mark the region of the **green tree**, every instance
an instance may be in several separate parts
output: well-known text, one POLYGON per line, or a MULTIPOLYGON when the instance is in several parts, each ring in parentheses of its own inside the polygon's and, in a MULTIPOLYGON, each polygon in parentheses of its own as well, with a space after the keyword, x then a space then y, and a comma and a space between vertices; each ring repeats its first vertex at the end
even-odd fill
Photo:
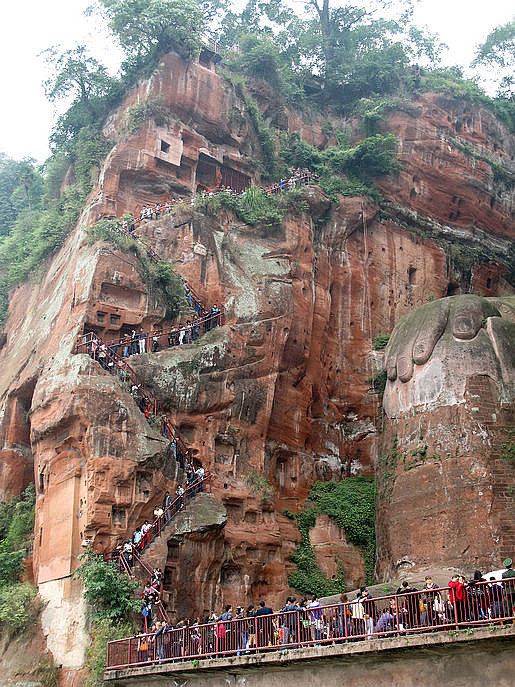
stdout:
POLYGON ((515 71, 515 21, 511 21, 493 29, 482 44, 478 48, 472 66, 484 66, 492 68, 499 72, 499 95, 505 98, 509 98, 515 96, 515 79, 514 75, 515 71))
POLYGON ((48 99, 52 102, 73 96, 73 101, 66 113, 60 116, 50 140, 54 147, 71 150, 69 143, 75 140, 83 127, 97 125, 107 114, 109 107, 120 93, 120 83, 108 74, 106 68, 87 52, 86 46, 78 45, 77 47, 60 53, 55 47, 45 50, 42 54, 51 70, 51 75, 44 83, 45 93, 48 99))
POLYGON ((138 582, 130 579, 125 573, 119 572, 115 565, 106 562, 89 547, 80 558, 81 564, 74 573, 74 577, 82 580, 84 587, 84 596, 92 608, 93 618, 98 621, 107 620, 116 623, 130 620, 133 613, 139 610, 141 606, 134 598, 134 592, 139 586, 138 582))
POLYGON ((40 207, 43 193, 44 183, 42 175, 35 165, 35 160, 28 158, 17 161, 0 152, 0 236, 9 234, 15 222, 18 215, 26 209, 36 209, 40 207))
POLYGON ((201 37, 206 28, 206 19, 205 12, 211 13, 212 3, 203 6, 195 0, 100 0, 100 4, 109 21, 109 26, 117 38, 129 58, 141 61, 150 58, 154 60, 165 53, 174 50, 185 58, 192 58, 201 51, 201 37))

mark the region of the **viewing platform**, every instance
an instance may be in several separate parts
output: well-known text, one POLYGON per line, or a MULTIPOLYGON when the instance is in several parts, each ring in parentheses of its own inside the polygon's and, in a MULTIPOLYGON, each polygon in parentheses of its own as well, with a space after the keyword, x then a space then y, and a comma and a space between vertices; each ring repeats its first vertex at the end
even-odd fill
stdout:
POLYGON ((480 627, 412 634, 319 646, 309 646, 291 650, 273 650, 255 654, 186 661, 159 663, 106 671, 103 679, 114 685, 142 685, 146 687, 168 684, 209 687, 235 687, 241 685, 248 687, 312 687, 315 683, 327 687, 367 687, 371 685, 394 687, 440 687, 444 684, 448 687, 494 685, 498 687, 512 687, 515 668, 515 625, 490 625, 480 627))

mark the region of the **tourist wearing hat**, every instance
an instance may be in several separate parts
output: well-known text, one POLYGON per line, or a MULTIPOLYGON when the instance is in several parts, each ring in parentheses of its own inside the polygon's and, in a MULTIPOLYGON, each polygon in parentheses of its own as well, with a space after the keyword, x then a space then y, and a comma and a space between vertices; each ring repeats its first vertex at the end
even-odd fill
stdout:
POLYGON ((503 561, 503 565, 506 569, 502 574, 502 580, 511 580, 505 584, 506 594, 507 603, 508 603, 507 615, 512 616, 515 605, 515 571, 512 567, 512 558, 507 558, 503 561))

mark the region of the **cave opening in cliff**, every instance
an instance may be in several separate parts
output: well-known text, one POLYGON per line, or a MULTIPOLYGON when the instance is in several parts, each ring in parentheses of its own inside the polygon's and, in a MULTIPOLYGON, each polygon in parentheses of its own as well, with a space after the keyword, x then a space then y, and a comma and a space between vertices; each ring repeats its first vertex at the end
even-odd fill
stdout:
POLYGON ((34 461, 31 442, 31 425, 30 414, 35 387, 37 382, 37 378, 31 378, 20 385, 14 392, 10 394, 6 404, 2 426, 2 447, 3 469, 0 473, 0 493, 11 496, 20 494, 30 483, 34 483, 34 461))
POLYGON ((222 176, 219 167, 219 163, 214 159, 204 153, 200 153, 196 173, 197 190, 216 188, 221 182, 222 176))
POLYGON ((222 185, 237 192, 245 191, 249 187, 251 182, 250 177, 245 174, 226 165, 222 165, 221 172, 222 177, 221 180, 222 185))
POLYGON ((449 296, 454 296, 459 294, 460 292, 460 285, 455 282, 450 282, 448 285, 446 295, 449 296))

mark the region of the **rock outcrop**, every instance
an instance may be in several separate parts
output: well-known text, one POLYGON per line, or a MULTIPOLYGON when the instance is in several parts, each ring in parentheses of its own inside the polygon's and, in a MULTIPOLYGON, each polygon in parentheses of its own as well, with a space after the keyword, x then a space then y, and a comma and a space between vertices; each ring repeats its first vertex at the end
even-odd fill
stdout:
POLYGON ((507 454, 507 439, 514 423, 515 375, 515 298, 486 299, 471 295, 443 299, 417 309, 401 320, 394 331, 386 352, 385 366, 388 378, 384 399, 386 419, 383 435, 383 452, 377 466, 379 485, 378 518, 378 572, 381 577, 397 576, 401 571, 419 572, 425 568, 493 569, 504 555, 515 546, 512 491, 515 480, 515 469, 507 454))
MULTIPOLYGON (((394 440, 409 458, 408 470, 399 464, 390 497, 382 493, 378 512, 379 572, 383 576, 413 564, 423 568, 441 547, 439 562, 445 568, 457 555, 467 568, 509 553, 504 464, 497 448, 509 424, 507 387, 512 361, 498 342, 506 340, 503 304, 481 301, 486 323, 474 338, 459 335, 459 318, 447 318, 454 328, 439 339, 431 358, 422 362, 424 346, 413 348, 414 373, 407 343, 418 336, 421 313, 428 313, 441 327, 439 299, 469 291, 488 297, 512 294, 507 266, 512 244, 513 193, 483 157, 513 167, 513 139, 485 110, 424 94, 413 112, 395 112, 387 121, 398 137, 404 167, 398 178, 381 181, 385 201, 380 209, 365 198, 344 198, 334 207, 316 186, 304 189, 305 206, 290 210, 278 230, 244 226, 227 210, 211 218, 184 203, 158 220, 143 223, 138 232, 189 281, 207 304, 223 304, 226 324, 203 336, 197 343, 131 357, 131 364, 175 420, 195 456, 211 474, 211 495, 190 503, 192 521, 178 522, 149 555, 163 567, 170 611, 193 617, 226 603, 243 605, 264 596, 275 607, 283 602, 300 532, 282 510, 299 510, 315 481, 380 471, 387 492, 390 488, 380 461, 394 440), (380 437, 381 398, 371 381, 381 370, 384 353, 372 350, 371 339, 400 325, 387 353, 388 377, 384 436, 380 437), (484 243, 480 261, 465 261, 447 249, 451 243, 473 250, 484 243), (443 524, 426 535, 424 513, 430 502, 443 524), (456 527, 466 503, 466 529, 456 527), (465 141, 476 154, 463 153, 465 141), (444 394, 455 389, 452 404, 444 394)), ((126 387, 86 355, 73 355, 76 336, 90 330, 109 340, 140 326, 145 330, 168 324, 160 297, 146 280, 137 257, 104 244, 89 245, 83 229, 100 217, 112 216, 228 179, 235 188, 259 180, 252 160, 260 154, 257 136, 236 93, 215 70, 209 53, 190 66, 167 54, 154 75, 132 91, 106 124, 105 133, 116 140, 80 221, 38 283, 26 283, 13 294, 0 361, 1 435, 0 494, 17 493, 33 478, 37 489, 34 565, 36 583, 48 603, 42 624, 57 662, 69 669, 80 668, 87 639, 83 616, 77 612, 81 589, 69 580, 86 539, 102 552, 127 537, 184 476, 162 436, 150 427, 126 387), (132 134, 127 109, 145 101, 159 103, 159 113, 132 134)), ((331 578, 337 556, 348 568, 346 579, 361 582, 364 568, 360 555, 329 522, 320 520, 310 535, 321 567, 331 578)), ((321 121, 301 126, 305 139, 323 144, 321 121)), ((299 128, 299 115, 288 115, 286 126, 299 128)))

